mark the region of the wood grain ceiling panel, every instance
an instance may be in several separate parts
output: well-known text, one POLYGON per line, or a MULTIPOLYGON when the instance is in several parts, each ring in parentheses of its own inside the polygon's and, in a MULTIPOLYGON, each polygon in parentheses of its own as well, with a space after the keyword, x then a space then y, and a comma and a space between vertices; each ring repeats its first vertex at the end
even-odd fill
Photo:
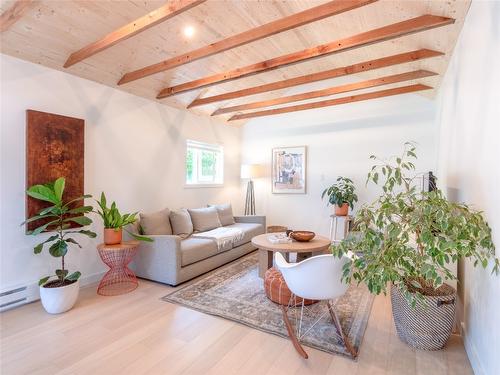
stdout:
MULTIPOLYGON (((363 61, 423 48, 444 52, 445 56, 371 72, 360 73, 346 81, 341 79, 322 82, 315 89, 374 78, 381 75, 399 74, 409 70, 426 69, 441 75, 431 79, 434 87, 438 87, 442 75, 445 71, 471 1, 451 1, 417 0, 399 1, 383 0, 338 16, 331 17, 197 61, 121 86, 115 86, 122 74, 203 46, 221 39, 326 2, 305 0, 267 1, 240 0, 236 1, 209 0, 204 3, 89 58, 65 70, 70 73, 88 79, 152 100, 162 88, 300 50, 392 23, 427 14, 456 18, 455 24, 441 28, 326 57, 199 90, 163 99, 162 103, 183 109, 199 96, 210 96, 331 69, 363 61), (197 33, 190 39, 186 39, 181 32, 186 25, 193 25, 197 33)), ((78 47, 86 45, 127 23, 163 5, 165 1, 40 1, 6 31, 0 34, 0 52, 62 71, 66 57, 78 47)), ((251 100, 264 100, 299 93, 294 87, 256 95, 251 100)), ((190 109, 196 113, 210 115, 221 103, 190 109)), ((238 105, 246 101, 237 98, 223 102, 224 106, 238 105)), ((1 3, 2 10, 11 3, 1 3)))

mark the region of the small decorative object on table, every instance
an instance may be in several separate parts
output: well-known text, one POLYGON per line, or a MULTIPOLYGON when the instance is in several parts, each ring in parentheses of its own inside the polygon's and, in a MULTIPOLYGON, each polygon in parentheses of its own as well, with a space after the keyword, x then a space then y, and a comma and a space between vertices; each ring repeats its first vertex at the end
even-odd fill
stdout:
POLYGON ((310 231, 292 231, 291 233, 290 231, 289 237, 299 242, 306 242, 310 241, 315 237, 315 233, 310 231))
POLYGON ((269 243, 270 242, 274 244, 284 243, 288 243, 292 242, 292 239, 282 232, 283 233, 276 233, 268 236, 269 243))
POLYGON ((136 289, 138 285, 137 279, 134 273, 127 267, 135 255, 140 241, 130 241, 112 245, 100 244, 97 248, 100 256, 104 263, 110 267, 110 270, 105 274, 98 287, 97 293, 106 296, 111 296, 128 293, 136 289))

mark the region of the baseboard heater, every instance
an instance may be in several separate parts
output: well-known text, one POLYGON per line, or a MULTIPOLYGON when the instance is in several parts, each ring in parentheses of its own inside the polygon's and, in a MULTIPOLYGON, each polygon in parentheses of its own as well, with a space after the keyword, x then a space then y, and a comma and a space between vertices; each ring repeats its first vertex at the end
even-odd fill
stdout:
POLYGON ((27 285, 17 286, 0 292, 0 312, 23 305, 39 299, 39 293, 37 285, 33 284, 34 285, 27 285))
MULTIPOLYGON (((0 312, 20 306, 29 303, 36 301, 40 299, 40 293, 38 283, 34 282, 23 285, 15 285, 6 289, 0 290, 0 312)), ((93 274, 92 274, 80 279, 80 288, 98 282, 103 276, 105 272, 103 271, 93 274)))

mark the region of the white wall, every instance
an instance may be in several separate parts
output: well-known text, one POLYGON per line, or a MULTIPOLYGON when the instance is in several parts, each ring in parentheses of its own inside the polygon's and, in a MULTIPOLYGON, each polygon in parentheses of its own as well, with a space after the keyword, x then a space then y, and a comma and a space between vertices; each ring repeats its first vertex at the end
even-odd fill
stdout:
MULTIPOLYGON (((500 151, 500 2, 490 1, 473 1, 442 85, 437 110, 437 124, 441 127, 439 161, 439 179, 441 187, 446 187, 450 198, 469 203, 474 207, 483 211, 492 229, 492 234, 497 250, 497 257, 500 257, 500 151)), ((474 269, 470 262, 465 262, 460 269, 459 277, 462 283, 459 290, 464 310, 461 315, 464 320, 463 329, 466 348, 473 367, 476 374, 500 374, 500 277, 490 275, 490 270, 474 269)))
MULTIPOLYGON (((195 207, 212 202, 219 203, 231 201, 237 213, 241 213, 240 148, 240 129, 183 111, 164 106, 102 85, 1 54, 1 220, 0 281, 2 290, 15 285, 33 282, 53 270, 58 262, 47 254, 35 256, 31 248, 41 239, 27 236, 19 225, 24 219, 25 181, 25 110, 32 109, 85 119, 85 192, 97 196, 104 190, 109 199, 115 200, 123 211, 152 211, 164 208, 195 207), (225 188, 184 189, 184 151, 186 139, 223 144, 225 157, 225 188)), ((70 266, 81 271, 84 278, 102 272, 105 268, 98 257, 95 246, 100 240, 100 236, 95 240, 82 240, 85 245, 82 250, 71 249, 68 259, 70 266)), ((102 222, 97 217, 93 229, 101 235, 102 222)))
POLYGON ((433 101, 414 94, 363 102, 316 110, 291 113, 284 115, 256 118, 244 125, 242 162, 265 164, 270 175, 271 151, 272 147, 307 145, 307 193, 303 195, 280 195, 271 193, 270 176, 255 181, 257 214, 266 212, 268 224, 288 226, 293 229, 311 230, 328 235, 330 208, 326 208, 326 202, 321 200, 321 192, 339 176, 347 176, 354 180, 360 202, 356 206, 373 201, 381 191, 372 184, 365 188, 366 176, 372 164, 368 157, 372 154, 382 157, 387 157, 401 153, 404 141, 414 141, 418 143, 418 155, 417 170, 422 171, 435 170, 437 154, 433 120, 435 115, 433 101))

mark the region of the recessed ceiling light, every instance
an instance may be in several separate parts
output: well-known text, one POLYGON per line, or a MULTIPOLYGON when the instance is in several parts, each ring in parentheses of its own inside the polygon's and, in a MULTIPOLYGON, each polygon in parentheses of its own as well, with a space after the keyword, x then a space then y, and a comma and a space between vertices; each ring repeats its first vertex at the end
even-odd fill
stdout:
POLYGON ((193 26, 187 25, 189 26, 184 27, 183 32, 184 36, 188 38, 191 38, 195 33, 195 28, 193 26))

